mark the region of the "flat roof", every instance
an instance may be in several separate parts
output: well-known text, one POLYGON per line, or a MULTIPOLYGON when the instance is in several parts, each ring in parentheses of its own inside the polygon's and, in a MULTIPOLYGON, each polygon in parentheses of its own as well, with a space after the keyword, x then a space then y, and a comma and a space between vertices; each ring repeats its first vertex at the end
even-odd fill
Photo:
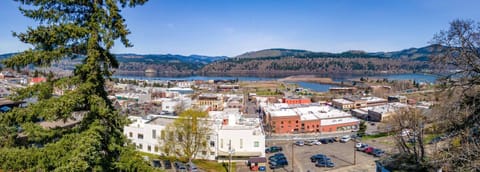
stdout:
POLYGON ((171 118, 167 118, 158 117, 154 118, 151 120, 145 123, 147 124, 158 125, 165 126, 169 124, 174 122, 175 119, 171 118))
POLYGON ((354 102, 344 99, 332 99, 332 102, 335 102, 343 104, 353 104, 354 102))
POLYGON ((292 109, 277 109, 279 110, 270 111, 270 115, 273 117, 281 117, 294 116, 298 116, 298 114, 292 109))
POLYGON ((387 102, 387 99, 385 99, 377 97, 363 97, 360 99, 365 100, 368 102, 366 103, 381 102, 387 102))

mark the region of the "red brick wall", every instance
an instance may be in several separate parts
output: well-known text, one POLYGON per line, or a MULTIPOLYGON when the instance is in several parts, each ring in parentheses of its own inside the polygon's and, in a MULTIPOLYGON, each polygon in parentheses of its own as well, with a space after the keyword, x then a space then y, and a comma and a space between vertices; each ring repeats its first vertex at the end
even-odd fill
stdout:
POLYGON ((292 104, 310 104, 311 102, 311 100, 309 99, 293 99, 283 98, 283 103, 292 104))
POLYGON ((299 116, 288 116, 284 117, 271 117, 270 119, 270 123, 271 125, 275 130, 274 134, 275 133, 280 133, 278 134, 287 133, 292 133, 294 129, 298 127, 299 128, 301 123, 300 120, 299 116), (297 122, 298 120, 298 124, 297 122))
MULTIPOLYGON (((304 124, 303 128, 303 132, 307 133, 314 132, 319 132, 321 127, 320 124, 320 120, 311 120, 307 121, 302 121, 300 122, 304 124), (318 129, 319 131, 316 130, 318 129)), ((302 127, 300 124, 300 128, 302 127)))

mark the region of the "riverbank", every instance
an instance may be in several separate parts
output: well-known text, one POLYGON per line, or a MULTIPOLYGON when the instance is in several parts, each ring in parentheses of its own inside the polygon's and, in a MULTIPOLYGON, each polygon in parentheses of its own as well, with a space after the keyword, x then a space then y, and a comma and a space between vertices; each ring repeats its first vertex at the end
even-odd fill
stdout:
POLYGON ((333 78, 325 77, 318 77, 314 75, 297 75, 295 76, 291 76, 279 79, 277 79, 277 81, 284 82, 307 82, 314 83, 325 84, 341 86, 351 86, 351 85, 341 82, 337 82, 332 79, 333 78))

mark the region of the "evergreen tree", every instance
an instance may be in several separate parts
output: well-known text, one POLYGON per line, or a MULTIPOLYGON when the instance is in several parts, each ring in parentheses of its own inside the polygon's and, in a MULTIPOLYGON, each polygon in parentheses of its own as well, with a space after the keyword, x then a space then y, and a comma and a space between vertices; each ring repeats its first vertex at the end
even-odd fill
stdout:
POLYGON ((18 90, 12 99, 21 100, 31 97, 38 97, 38 102, 30 104, 27 108, 15 108, 9 113, 0 114, 0 169, 7 171, 147 171, 151 170, 145 161, 135 153, 133 146, 129 145, 126 138, 122 133, 123 126, 128 123, 127 118, 118 114, 107 97, 105 82, 112 74, 110 69, 119 67, 115 57, 109 51, 114 45, 115 40, 119 39, 124 46, 131 47, 132 45, 127 38, 128 32, 125 22, 119 11, 126 6, 132 7, 143 4, 148 0, 81 0, 77 1, 67 0, 15 0, 27 8, 20 8, 23 15, 39 22, 37 27, 29 27, 25 33, 13 33, 24 43, 32 44, 34 47, 3 61, 4 66, 19 69, 31 64, 38 66, 48 67, 51 63, 64 59, 71 59, 79 57, 84 57, 83 63, 76 66, 72 76, 61 78, 53 78, 44 83, 18 90), (41 127, 37 121, 67 121, 76 118, 80 122, 72 127, 41 127), (66 90, 62 96, 52 96, 53 88, 76 88, 72 90, 66 90))

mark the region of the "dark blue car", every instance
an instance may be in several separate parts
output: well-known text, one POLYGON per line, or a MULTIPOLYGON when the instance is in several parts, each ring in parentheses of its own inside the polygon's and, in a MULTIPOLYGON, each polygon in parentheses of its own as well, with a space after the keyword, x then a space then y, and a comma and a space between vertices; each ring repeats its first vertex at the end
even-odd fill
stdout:
POLYGON ((312 162, 316 162, 318 159, 329 158, 325 155, 321 154, 318 154, 314 155, 310 157, 311 161, 312 162))
POLYGON ((324 161, 322 162, 320 161, 316 163, 315 166, 318 167, 335 167, 335 164, 333 162, 329 161, 324 161))

